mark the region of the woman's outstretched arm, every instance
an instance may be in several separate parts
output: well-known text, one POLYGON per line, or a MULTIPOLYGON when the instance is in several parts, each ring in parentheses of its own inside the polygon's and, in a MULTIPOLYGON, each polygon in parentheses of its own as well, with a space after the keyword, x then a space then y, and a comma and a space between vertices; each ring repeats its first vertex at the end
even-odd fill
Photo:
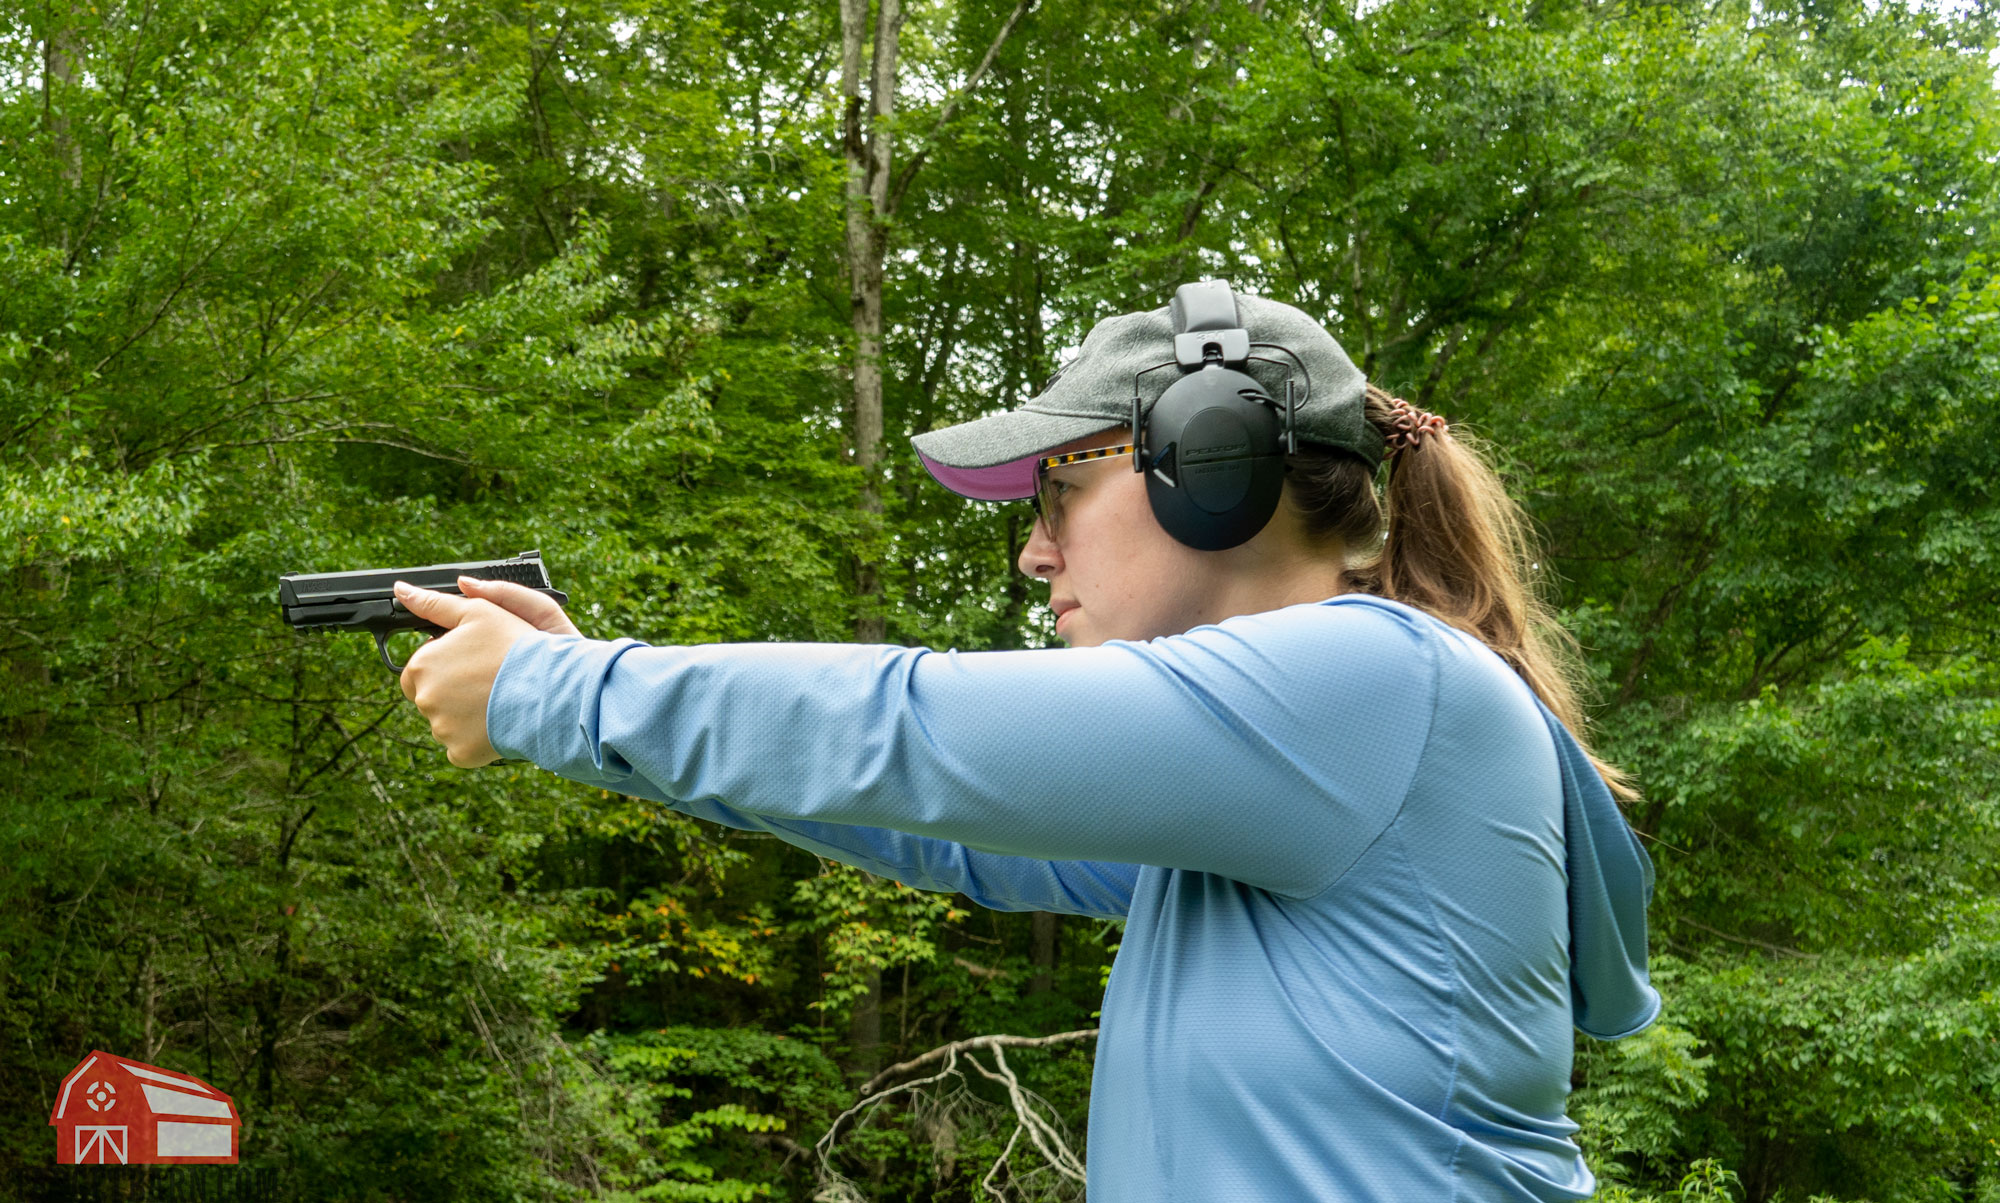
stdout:
POLYGON ((493 748, 592 785, 684 803, 706 798, 769 820, 886 828, 1006 857, 1151 865, 1209 872, 1292 896, 1308 896, 1330 886, 1395 817, 1428 738, 1437 669, 1411 617, 1379 605, 1294 605, 1157 640, 1069 650, 968 653, 847 645, 757 644, 668 648, 531 633, 513 643, 491 691, 486 724, 493 748))

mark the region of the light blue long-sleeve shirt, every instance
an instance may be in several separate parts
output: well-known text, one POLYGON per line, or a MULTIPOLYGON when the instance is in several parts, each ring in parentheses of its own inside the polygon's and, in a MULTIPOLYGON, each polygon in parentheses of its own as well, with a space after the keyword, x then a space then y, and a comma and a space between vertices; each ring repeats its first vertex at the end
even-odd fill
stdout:
POLYGON ((973 653, 846 645, 761 644, 663 648, 535 634, 514 644, 495 683, 487 719, 494 748, 585 783, 663 802, 689 814, 762 831, 920 888, 959 891, 985 906, 1128 918, 1103 1007, 1087 1137, 1091 1202, 1578 1200, 1594 1190, 1565 1115, 1573 1024, 1607 1039, 1643 1028, 1659 1007, 1645 974, 1644 914, 1652 868, 1581 750, 1513 672, 1483 644, 1408 607, 1365 595, 1345 595, 1151 640, 1085 649, 973 653))

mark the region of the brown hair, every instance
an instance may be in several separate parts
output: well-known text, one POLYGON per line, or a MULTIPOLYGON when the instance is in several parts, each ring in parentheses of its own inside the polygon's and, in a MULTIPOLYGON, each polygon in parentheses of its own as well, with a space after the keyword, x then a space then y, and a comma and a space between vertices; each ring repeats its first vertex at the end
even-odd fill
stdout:
MULTIPOLYGON (((1581 742, 1585 735, 1579 649, 1533 585, 1534 546, 1529 523, 1471 437, 1439 425, 1395 450, 1386 487, 1387 527, 1372 465, 1351 451, 1307 444, 1287 458, 1287 502, 1302 517, 1308 535, 1317 540, 1338 540, 1348 550, 1375 549, 1347 566, 1345 575, 1353 587, 1412 606, 1478 638, 1506 661, 1581 742)), ((1365 399, 1366 420, 1386 437, 1410 426, 1408 406, 1370 384, 1365 399)), ((1592 755, 1591 760, 1617 798, 1630 805, 1639 794, 1623 772, 1592 755)))

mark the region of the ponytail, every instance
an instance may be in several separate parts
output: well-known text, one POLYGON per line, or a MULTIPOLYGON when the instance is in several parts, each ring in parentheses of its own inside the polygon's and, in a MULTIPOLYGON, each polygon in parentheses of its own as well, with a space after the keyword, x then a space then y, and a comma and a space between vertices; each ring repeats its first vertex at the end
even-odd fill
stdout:
MULTIPOLYGON (((1386 534, 1372 466, 1352 452, 1308 444, 1288 458, 1288 501, 1304 520, 1309 536, 1338 541, 1351 552, 1375 549, 1345 567, 1352 586, 1414 607, 1478 638, 1504 659, 1581 742, 1585 737, 1579 648, 1535 588, 1534 546, 1528 521, 1472 439, 1371 385, 1364 400, 1367 420, 1389 440, 1391 459, 1386 493, 1386 534)), ((1624 773, 1593 756, 1591 760, 1621 803, 1635 802, 1639 794, 1624 773)))

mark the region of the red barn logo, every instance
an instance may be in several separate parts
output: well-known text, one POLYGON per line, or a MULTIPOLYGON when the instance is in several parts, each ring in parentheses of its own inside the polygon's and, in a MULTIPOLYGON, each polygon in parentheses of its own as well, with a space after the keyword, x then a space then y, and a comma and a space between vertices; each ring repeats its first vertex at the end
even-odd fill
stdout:
POLYGON ((230 1097, 199 1079, 94 1050, 63 1079, 49 1123, 57 1128, 58 1164, 235 1164, 238 1159, 239 1116, 230 1097))

